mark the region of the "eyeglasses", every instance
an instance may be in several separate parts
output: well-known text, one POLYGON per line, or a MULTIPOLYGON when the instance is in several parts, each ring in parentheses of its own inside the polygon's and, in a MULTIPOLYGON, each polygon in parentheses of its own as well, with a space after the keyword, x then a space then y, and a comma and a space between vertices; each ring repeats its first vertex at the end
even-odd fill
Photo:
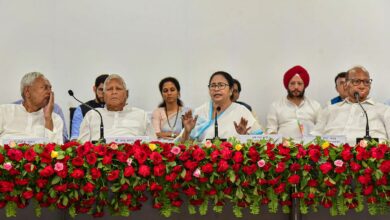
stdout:
POLYGON ((212 83, 214 84, 209 84, 208 87, 211 91, 211 89, 216 90, 221 90, 227 88, 225 87, 230 85, 226 83, 212 83))
POLYGON ((362 82, 363 84, 363 85, 367 86, 371 85, 372 81, 372 79, 363 80, 361 79, 350 79, 347 81, 349 81, 353 84, 351 85, 357 86, 361 84, 362 82))

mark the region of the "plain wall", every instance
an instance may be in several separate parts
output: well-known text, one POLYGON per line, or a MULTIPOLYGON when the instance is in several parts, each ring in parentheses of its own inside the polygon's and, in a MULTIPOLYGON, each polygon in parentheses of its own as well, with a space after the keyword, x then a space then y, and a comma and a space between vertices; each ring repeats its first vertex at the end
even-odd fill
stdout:
POLYGON ((118 73, 124 77, 130 90, 129 104, 152 111, 161 100, 157 84, 163 77, 172 76, 177 77, 182 86, 182 98, 187 106, 196 107, 209 100, 207 85, 211 73, 220 70, 227 71, 242 82, 243 89, 240 100, 251 104, 263 126, 270 103, 286 95, 282 82, 284 71, 297 64, 304 66, 310 72, 311 81, 305 95, 317 100, 323 105, 336 94, 334 87, 334 78, 337 73, 346 70, 355 65, 365 65, 373 79, 371 96, 380 102, 390 98, 387 86, 389 81, 390 14, 385 12, 390 8, 390 1, 382 0, 294 0, 290 1, 280 0, 263 1, 259 0, 122 0, 111 1, 97 0, 68 0, 64 1, 48 0, 0 0, 0 72, 1 76, 0 103, 8 103, 20 98, 19 81, 26 72, 42 71, 52 83, 56 102, 61 105, 68 119, 68 107, 79 105, 67 93, 68 89, 73 89, 76 96, 85 101, 93 98, 92 88, 95 77, 101 73, 118 73))

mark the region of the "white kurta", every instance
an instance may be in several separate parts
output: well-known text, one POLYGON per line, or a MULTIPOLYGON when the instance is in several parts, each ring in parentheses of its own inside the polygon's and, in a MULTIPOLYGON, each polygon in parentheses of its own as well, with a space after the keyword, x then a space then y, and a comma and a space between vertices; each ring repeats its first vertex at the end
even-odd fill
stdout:
POLYGON ((285 97, 280 100, 272 103, 269 112, 267 116, 267 126, 266 133, 276 133, 284 137, 290 137, 296 139, 300 139, 304 135, 308 134, 314 127, 316 123, 321 109, 321 105, 316 101, 305 97, 299 106, 296 105, 287 99, 287 97, 285 97))
POLYGON ((61 119, 58 115, 54 113, 52 114, 53 126, 53 131, 51 131, 45 127, 45 123, 43 109, 36 112, 29 113, 22 104, 5 104, 0 106, 0 141, 3 145, 3 139, 22 138, 46 138, 50 142, 61 144, 63 143, 63 123, 61 119))
MULTIPOLYGON (((227 109, 219 114, 217 119, 218 121, 218 136, 221 138, 237 137, 239 134, 235 131, 234 121, 238 124, 242 117, 248 121, 248 127, 252 127, 248 132, 254 134, 259 134, 263 133, 261 127, 252 114, 245 106, 236 103, 232 103, 227 109)), ((215 135, 215 131, 214 126, 215 120, 211 118, 215 113, 213 112, 212 103, 208 102, 199 107, 195 110, 193 114, 198 116, 197 122, 195 126, 190 135, 192 139, 199 141, 204 141, 207 139, 212 139, 215 135)))
MULTIPOLYGON (((137 108, 133 107, 125 106, 122 111, 109 111, 105 108, 98 108, 97 110, 102 114, 104 127, 104 137, 115 137, 120 136, 124 137, 135 136, 154 136, 150 125, 150 121, 147 114, 144 110, 137 108)), ((79 139, 82 143, 86 141, 97 140, 100 138, 100 117, 98 113, 94 111, 88 111, 83 120, 80 127, 80 132, 79 139)))
MULTIPOLYGON (((360 106, 356 103, 352 103, 347 100, 342 101, 342 102, 329 106, 322 111, 319 117, 319 120, 311 134, 316 136, 327 135, 345 135, 349 144, 351 145, 355 145, 357 137, 365 137, 366 118, 360 106)), ((375 102, 371 99, 366 99, 362 104, 366 111, 368 116, 371 137, 379 138, 381 140, 386 140, 389 138, 390 130, 390 108, 384 104, 375 102)))

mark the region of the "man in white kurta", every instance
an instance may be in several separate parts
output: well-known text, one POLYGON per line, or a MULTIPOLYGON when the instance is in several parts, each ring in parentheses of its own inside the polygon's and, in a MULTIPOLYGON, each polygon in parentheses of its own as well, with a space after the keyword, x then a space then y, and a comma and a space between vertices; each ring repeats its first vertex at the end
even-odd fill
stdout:
POLYGON ((0 106, 0 139, 27 138, 46 138, 48 142, 63 143, 62 133, 63 123, 60 117, 56 114, 52 114, 52 118, 54 125, 54 130, 45 129, 43 109, 36 112, 27 112, 22 104, 5 104, 0 106))
MULTIPOLYGON (((218 136, 221 138, 238 137, 239 134, 237 132, 234 125, 234 122, 239 122, 241 118, 245 118, 248 122, 249 132, 251 134, 263 134, 261 127, 251 113, 245 106, 232 102, 230 106, 224 111, 219 114, 217 119, 218 121, 218 136)), ((201 142, 207 139, 212 139, 215 135, 215 131, 214 126, 215 120, 211 117, 216 114, 213 112, 212 103, 208 102, 199 107, 195 109, 194 114, 198 116, 198 118, 195 127, 190 134, 191 139, 196 140, 201 142)))
MULTIPOLYGON (((102 115, 104 126, 104 133, 105 137, 117 137, 140 136, 149 136, 152 134, 150 126, 150 121, 148 118, 147 113, 143 110, 135 107, 125 106, 122 111, 110 111, 105 108, 99 108, 97 109, 102 115)), ((82 143, 86 141, 94 140, 98 140, 100 137, 100 117, 97 112, 93 111, 89 111, 84 118, 81 124, 80 128, 80 132, 79 139, 82 143)))
POLYGON ((313 128, 317 120, 321 107, 317 101, 310 99, 304 95, 305 90, 309 84, 310 77, 307 71, 302 66, 295 66, 287 71, 284 76, 284 85, 288 93, 287 97, 284 97, 280 100, 272 103, 267 118, 267 127, 266 132, 270 134, 278 134, 284 137, 299 140, 313 128))
POLYGON ((336 104, 329 106, 322 111, 319 117, 319 120, 315 128, 310 134, 319 136, 324 135, 345 135, 349 144, 354 146, 356 143, 356 138, 363 138, 366 134, 366 118, 362 109, 356 101, 355 93, 359 93, 359 100, 366 111, 368 116, 370 137, 379 138, 380 141, 387 140, 389 139, 390 129, 390 108, 384 104, 376 102, 371 98, 368 97, 371 86, 371 80, 369 77, 369 73, 362 67, 355 67, 347 72, 345 88, 348 95, 346 99, 336 104))
POLYGON ((63 140, 62 136, 63 130, 63 123, 61 119, 57 114, 53 114, 54 102, 54 95, 51 89, 50 82, 45 78, 43 74, 36 72, 27 73, 22 79, 21 84, 21 94, 24 101, 20 104, 8 104, 0 105, 0 141, 3 145, 4 140, 21 139, 41 138, 46 139, 47 142, 52 142, 62 144, 63 140))

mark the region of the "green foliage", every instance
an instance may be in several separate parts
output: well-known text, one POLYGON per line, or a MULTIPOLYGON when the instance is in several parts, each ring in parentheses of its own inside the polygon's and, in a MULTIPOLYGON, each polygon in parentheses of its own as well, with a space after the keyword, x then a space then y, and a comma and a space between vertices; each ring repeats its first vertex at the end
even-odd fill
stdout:
POLYGON ((234 217, 241 218, 243 217, 242 208, 238 206, 233 206, 233 214, 236 216, 234 217))
POLYGON ((17 206, 15 202, 11 202, 9 201, 6 206, 5 209, 6 218, 7 217, 16 217, 16 210, 17 206))

